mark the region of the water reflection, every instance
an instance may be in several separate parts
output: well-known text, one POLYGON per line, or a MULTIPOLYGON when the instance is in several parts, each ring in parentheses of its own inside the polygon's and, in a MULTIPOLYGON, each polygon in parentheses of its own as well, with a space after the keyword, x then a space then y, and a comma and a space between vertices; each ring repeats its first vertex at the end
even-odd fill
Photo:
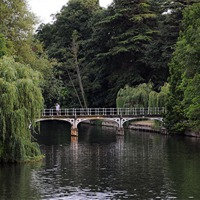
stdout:
POLYGON ((32 180, 33 176, 32 172, 34 171, 38 171, 41 167, 41 163, 36 163, 34 164, 9 165, 0 165, 0 199, 5 200, 13 200, 34 199, 40 199, 40 194, 36 185, 35 186, 35 181, 32 180))
POLYGON ((200 149, 199 140, 178 138, 172 138, 155 134, 130 131, 126 131, 124 137, 116 135, 115 129, 110 128, 82 125, 79 129, 79 138, 71 137, 69 124, 54 122, 53 125, 50 123, 41 124, 41 135, 36 136, 41 146, 41 150, 45 155, 45 159, 39 165, 27 165, 7 167, 0 167, 0 181, 2 186, 0 192, 1 199, 75 199, 79 200, 94 199, 150 199, 178 199, 182 200, 190 198, 196 199, 200 199, 200 194, 198 186, 200 185, 200 162, 199 158, 200 149))
POLYGON ((178 197, 181 199, 183 199, 187 197, 191 199, 200 199, 199 184, 200 186, 200 167, 199 169, 200 163, 199 155, 200 149, 200 143, 199 139, 195 138, 183 138, 177 137, 178 142, 175 141, 177 140, 169 140, 167 144, 168 146, 167 153, 168 151, 169 178, 174 181, 173 182, 173 187, 176 192, 178 197))

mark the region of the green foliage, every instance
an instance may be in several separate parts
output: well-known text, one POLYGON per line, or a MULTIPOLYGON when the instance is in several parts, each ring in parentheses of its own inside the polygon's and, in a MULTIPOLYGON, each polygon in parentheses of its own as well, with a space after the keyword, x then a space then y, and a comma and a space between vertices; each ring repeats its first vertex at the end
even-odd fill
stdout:
POLYGON ((160 92, 153 91, 152 83, 147 83, 149 84, 144 83, 137 86, 133 87, 126 86, 124 89, 120 89, 117 95, 116 103, 118 108, 131 107, 165 107, 166 99, 168 95, 168 85, 167 83, 162 87, 160 92))
POLYGON ((5 55, 6 55, 7 51, 8 51, 6 45, 6 40, 4 36, 5 35, 0 34, 0 58, 5 55))
POLYGON ((156 91, 152 91, 149 93, 148 106, 149 107, 157 107, 158 105, 157 106, 158 93, 156 91))
POLYGON ((125 104, 125 98, 120 96, 119 92, 118 94, 118 98, 117 96, 116 104, 117 108, 123 108, 125 104))
POLYGON ((33 27, 34 22, 35 24, 35 19, 33 14, 27 9, 27 2, 24 0, 11 0, 7 1, 3 0, 0 0, 1 9, 0 12, 0 33, 2 33, 5 37, 6 38, 8 47, 12 55, 18 55, 22 50, 26 44, 27 38, 31 33, 32 35, 33 27))
POLYGON ((0 58, 4 55, 9 56, 13 56, 16 61, 30 66, 34 70, 41 72, 44 78, 43 82, 39 84, 42 88, 42 91, 45 98, 45 104, 48 106, 52 106, 52 102, 57 101, 57 99, 58 95, 61 85, 53 73, 53 64, 56 62, 53 60, 49 60, 47 56, 43 51, 42 45, 37 39, 33 37, 33 26, 36 20, 34 15, 29 11, 26 0, 15 0, 8 1, 0 0, 1 9, 0 20, 1 21, 0 26, 0 58), (54 88, 57 87, 57 89, 54 88))
POLYGON ((166 116, 166 126, 171 133, 183 133, 186 129, 190 129, 194 130, 199 131, 199 126, 200 108, 198 84, 199 84, 199 76, 200 72, 199 67, 200 62, 199 61, 200 53, 199 49, 200 43, 200 36, 199 38, 200 28, 199 30, 200 22, 199 20, 200 16, 200 4, 196 2, 196 4, 189 6, 184 10, 183 25, 183 29, 180 35, 172 61, 170 65, 170 74, 171 72, 170 81, 170 97, 168 102, 167 107, 168 112, 166 116))
POLYGON ((9 162, 24 161, 34 159, 38 156, 41 156, 40 151, 37 144, 31 141, 31 134, 29 128, 30 124, 34 125, 35 119, 40 116, 41 108, 42 110, 43 100, 41 90, 39 87, 41 80, 41 75, 37 72, 34 71, 29 67, 20 63, 15 62, 13 58, 3 57, 0 61, 0 94, 1 92, 0 101, 1 106, 0 109, 0 141, 1 145, 0 154, 0 162, 9 162))
POLYGON ((188 80, 188 84, 186 89, 184 93, 184 97, 185 111, 187 117, 188 117, 190 125, 190 127, 191 127, 195 128, 193 129, 199 131, 200 129, 200 92, 199 88, 200 82, 200 75, 198 72, 194 77, 193 79, 188 80))
POLYGON ((70 106, 81 107, 77 96, 77 92, 80 97, 82 92, 80 88, 80 78, 78 78, 77 73, 76 66, 79 66, 81 73, 84 90, 87 86, 87 95, 90 95, 89 91, 94 84, 88 84, 88 70, 85 66, 89 64, 89 59, 85 65, 85 59, 84 55, 86 51, 84 45, 88 45, 86 41, 90 38, 92 31, 92 26, 90 23, 90 21, 95 12, 100 8, 97 0, 89 0, 85 1, 81 0, 70 0, 67 5, 62 8, 61 12, 56 15, 56 20, 53 24, 49 24, 40 26, 37 32, 37 38, 44 43, 44 47, 45 47, 48 54, 51 58, 54 58, 58 61, 54 69, 54 76, 58 81, 61 86, 57 89, 60 91, 58 97, 61 101, 61 106, 70 106), (78 62, 75 65, 74 58, 74 54, 72 51, 72 36, 76 31, 79 37, 75 39, 78 39, 77 44, 79 47, 76 57, 78 62))
POLYGON ((123 1, 114 1, 112 5, 107 9, 103 15, 102 19, 96 22, 94 31, 93 36, 93 45, 98 46, 98 52, 94 54, 94 58, 101 68, 101 71, 105 72, 104 83, 102 86, 107 92, 105 99, 107 99, 106 105, 111 106, 115 106, 115 102, 113 100, 116 98, 117 92, 127 84, 131 86, 135 86, 143 82, 148 82, 148 74, 150 70, 146 64, 143 59, 145 50, 146 49, 145 45, 149 43, 151 40, 155 30, 154 28, 156 15, 151 9, 151 5, 149 1, 130 1, 127 0, 123 1))
MULTIPOLYGON (((82 81, 86 98, 89 107, 115 107, 117 103, 121 104, 126 104, 125 99, 115 101, 118 91, 126 85, 133 87, 139 84, 151 81, 153 84, 154 90, 158 92, 160 87, 167 81, 169 73, 168 63, 170 62, 181 27, 180 23, 182 19, 182 10, 195 1, 180 0, 176 1, 168 0, 146 0, 140 1, 120 0, 114 0, 112 4, 106 9, 100 8, 97 0, 70 0, 55 17, 55 23, 43 25, 38 29, 37 38, 43 43, 47 53, 52 58, 57 59, 58 63, 55 68, 53 76, 61 82, 65 92, 60 93, 59 99, 63 99, 62 105, 70 107, 75 106, 80 106, 74 87, 76 88, 78 94, 81 94, 79 83, 74 67, 73 56, 71 50, 71 40, 73 32, 77 31, 79 35, 79 51, 77 57, 82 77, 82 81)), ((164 93, 160 93, 157 98, 155 105, 162 105, 166 99, 164 93)), ((145 94, 142 91, 138 97, 145 99, 145 97, 140 97, 145 94)), ((152 94, 152 99, 157 95, 152 94)), ((144 104, 148 104, 145 100, 144 104)))
MULTIPOLYGON (((98 5, 96 1, 71 0, 56 16, 56 21, 51 25, 44 25, 39 28, 37 36, 44 44, 49 56, 58 60, 63 67, 57 67, 61 78, 68 91, 72 91, 70 95, 74 96, 73 101, 69 101, 71 105, 75 103, 76 97, 71 85, 69 75, 72 77, 73 82, 79 93, 78 81, 73 70, 73 63, 70 61, 72 57, 70 50, 72 34, 76 30, 79 34, 80 49, 78 57, 85 93, 90 107, 102 106, 105 107, 115 106, 115 100, 118 90, 128 84, 133 86, 143 82, 148 82, 148 77, 149 69, 141 58, 143 57, 145 49, 145 44, 150 42, 154 33, 155 21, 156 15, 152 11, 150 1, 137 2, 123 1, 125 2, 116 1, 107 9, 102 10, 98 5)), ((65 98, 70 98, 71 96, 65 98)))
POLYGON ((157 96, 157 107, 163 107, 163 105, 165 105, 167 101, 169 92, 169 85, 170 84, 166 83, 160 88, 160 91, 157 96))
POLYGON ((175 0, 177 1, 171 0, 156 0, 152 2, 153 10, 157 13, 156 24, 156 31, 152 39, 146 48, 144 60, 147 63, 151 70, 149 74, 149 79, 154 83, 156 90, 168 80, 169 72, 169 68, 168 63, 171 61, 173 52, 175 51, 175 45, 177 41, 181 27, 181 21, 183 17, 182 13, 183 9, 194 2, 196 0, 175 0))

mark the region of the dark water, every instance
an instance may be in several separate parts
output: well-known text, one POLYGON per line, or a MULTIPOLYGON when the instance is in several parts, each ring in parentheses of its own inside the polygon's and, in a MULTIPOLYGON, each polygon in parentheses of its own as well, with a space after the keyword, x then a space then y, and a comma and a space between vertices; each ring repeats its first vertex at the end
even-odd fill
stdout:
POLYGON ((41 162, 32 164, 25 164, 13 166, 9 165, 0 166, 0 199, 27 200, 31 199, 40 200, 40 199, 59 200, 71 199, 76 200, 97 199, 101 200, 108 199, 116 200, 125 199, 149 200, 160 199, 177 199, 179 200, 192 199, 200 200, 200 140, 193 138, 173 138, 156 134, 146 133, 142 132, 126 131, 124 137, 117 137, 114 129, 110 128, 82 125, 79 129, 79 136, 78 140, 70 137, 70 127, 68 123, 50 121, 41 123, 41 134, 37 136, 42 151, 45 155, 45 159, 41 162))

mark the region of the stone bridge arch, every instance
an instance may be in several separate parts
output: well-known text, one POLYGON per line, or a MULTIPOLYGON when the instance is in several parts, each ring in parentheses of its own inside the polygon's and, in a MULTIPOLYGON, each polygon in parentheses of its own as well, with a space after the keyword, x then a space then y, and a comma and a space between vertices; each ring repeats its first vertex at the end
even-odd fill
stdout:
POLYGON ((124 124, 125 123, 129 121, 141 119, 142 120, 153 120, 151 121, 155 120, 158 121, 163 122, 163 118, 159 117, 155 118, 149 117, 142 117, 140 118, 136 117, 133 117, 129 118, 122 118, 122 123, 121 121, 122 125, 121 123, 122 128, 124 124))
POLYGON ((72 119, 68 118, 70 119, 66 118, 55 118, 51 117, 53 118, 42 118, 35 120, 36 124, 37 122, 48 121, 60 121, 69 122, 73 127, 74 121, 74 119, 70 118, 72 119))
POLYGON ((81 122, 88 121, 89 119, 89 121, 93 120, 97 120, 108 121, 115 122, 118 127, 120 126, 120 118, 112 118, 98 117, 93 118, 95 117, 89 117, 87 118, 80 118, 76 119, 76 121, 74 125, 74 128, 78 128, 77 127, 81 122))

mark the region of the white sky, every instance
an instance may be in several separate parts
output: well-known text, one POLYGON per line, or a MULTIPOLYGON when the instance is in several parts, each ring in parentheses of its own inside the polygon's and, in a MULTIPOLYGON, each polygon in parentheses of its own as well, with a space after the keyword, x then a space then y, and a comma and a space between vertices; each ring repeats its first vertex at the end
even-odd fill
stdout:
MULTIPOLYGON (((41 23, 47 23, 52 21, 52 19, 51 14, 55 14, 60 11, 63 5, 67 5, 65 4, 69 1, 67 0, 27 0, 31 9, 33 13, 35 13, 38 18, 39 16, 40 22, 41 23)), ((111 5, 112 0, 100 0, 100 6, 105 7, 107 7, 110 3, 111 5)))

